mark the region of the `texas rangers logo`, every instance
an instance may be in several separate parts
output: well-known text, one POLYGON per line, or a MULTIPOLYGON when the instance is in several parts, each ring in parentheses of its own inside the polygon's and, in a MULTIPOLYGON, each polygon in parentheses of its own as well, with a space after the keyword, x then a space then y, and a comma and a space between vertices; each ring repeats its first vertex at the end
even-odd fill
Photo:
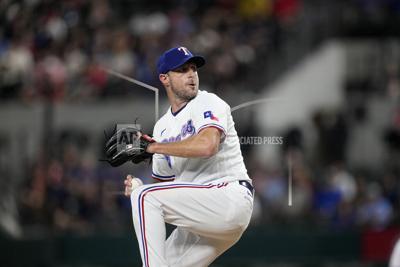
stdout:
POLYGON ((189 50, 185 47, 179 47, 178 50, 182 52, 187 56, 191 54, 189 50))
POLYGON ((216 116, 215 117, 211 111, 208 111, 204 112, 204 119, 209 118, 212 120, 219 121, 219 120, 216 116))
MULTIPOLYGON (((177 136, 173 136, 162 140, 163 143, 174 142, 180 141, 184 139, 185 137, 194 135, 196 133, 196 129, 194 125, 192 120, 188 120, 187 123, 186 123, 182 126, 181 131, 177 136)), ((164 155, 169 167, 172 168, 172 166, 171 157, 168 155, 164 155)), ((161 134, 166 130, 164 129, 161 134)))

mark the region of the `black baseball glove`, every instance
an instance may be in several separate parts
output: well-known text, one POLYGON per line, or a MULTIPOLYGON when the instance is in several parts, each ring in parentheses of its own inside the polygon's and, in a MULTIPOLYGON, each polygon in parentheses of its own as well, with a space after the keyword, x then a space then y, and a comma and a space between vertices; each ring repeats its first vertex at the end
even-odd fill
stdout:
POLYGON ((108 136, 105 131, 106 138, 105 151, 105 156, 106 158, 102 160, 108 162, 111 166, 116 167, 121 165, 128 161, 132 161, 133 163, 137 164, 147 159, 151 158, 153 154, 147 152, 146 149, 149 144, 155 142, 151 137, 143 133, 139 130, 135 128, 129 127, 122 128, 118 129, 115 127, 113 132, 111 136, 108 136))

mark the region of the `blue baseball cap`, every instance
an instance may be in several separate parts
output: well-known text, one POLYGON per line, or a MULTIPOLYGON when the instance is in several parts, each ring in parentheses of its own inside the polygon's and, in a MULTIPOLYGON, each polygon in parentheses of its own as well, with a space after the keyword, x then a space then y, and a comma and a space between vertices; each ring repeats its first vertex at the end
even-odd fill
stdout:
POLYGON ((205 64, 205 59, 201 56, 197 55, 193 55, 186 47, 175 47, 163 53, 160 57, 157 64, 157 70, 158 74, 165 74, 169 71, 173 70, 179 67, 189 61, 195 63, 198 68, 205 64))

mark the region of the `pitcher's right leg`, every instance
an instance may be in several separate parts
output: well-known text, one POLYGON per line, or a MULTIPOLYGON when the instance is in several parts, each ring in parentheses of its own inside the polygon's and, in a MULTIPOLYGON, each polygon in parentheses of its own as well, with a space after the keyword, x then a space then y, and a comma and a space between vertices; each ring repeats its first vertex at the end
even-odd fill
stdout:
POLYGON ((166 235, 165 224, 162 210, 157 201, 151 201, 151 196, 142 199, 141 190, 148 186, 142 186, 132 192, 131 196, 132 210, 132 214, 134 226, 140 250, 141 257, 143 263, 143 267, 159 267, 168 267, 165 257, 165 243, 166 235))

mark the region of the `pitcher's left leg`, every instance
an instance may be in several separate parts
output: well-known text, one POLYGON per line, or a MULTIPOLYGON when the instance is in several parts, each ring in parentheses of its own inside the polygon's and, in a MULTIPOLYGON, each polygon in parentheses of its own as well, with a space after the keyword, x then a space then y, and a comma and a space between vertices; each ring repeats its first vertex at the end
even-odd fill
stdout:
POLYGON ((204 237, 188 231, 182 228, 177 227, 166 241, 166 256, 169 266, 180 267, 205 267, 210 265, 214 260, 237 242, 240 238, 242 232, 232 233, 230 236, 231 239, 227 239, 223 240, 204 237))

